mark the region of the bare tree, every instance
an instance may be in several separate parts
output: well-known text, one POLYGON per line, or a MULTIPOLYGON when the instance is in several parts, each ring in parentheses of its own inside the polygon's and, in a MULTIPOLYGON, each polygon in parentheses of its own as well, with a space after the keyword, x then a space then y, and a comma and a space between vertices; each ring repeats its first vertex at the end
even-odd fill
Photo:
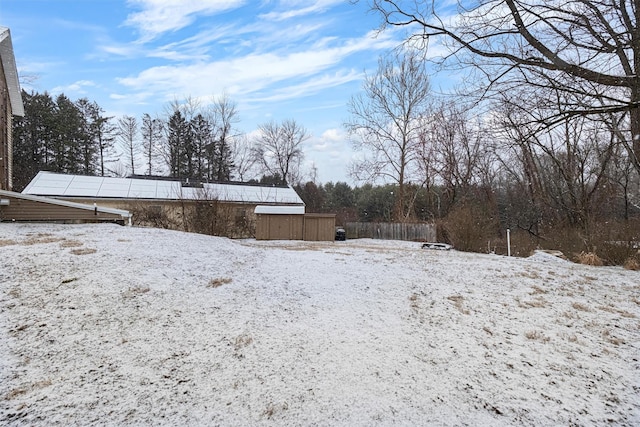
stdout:
POLYGON ((163 135, 163 124, 161 120, 157 118, 152 118, 149 114, 145 113, 142 118, 141 130, 143 142, 144 156, 147 169, 147 175, 152 175, 155 169, 155 160, 158 154, 159 144, 163 135))
POLYGON ((254 155, 254 147, 253 142, 249 139, 247 135, 241 135, 233 139, 233 159, 234 169, 240 181, 244 181, 248 179, 257 161, 254 155))
MULTIPOLYGON (((370 0, 372 8, 384 17, 384 26, 403 26, 413 33, 412 40, 429 43, 440 42, 449 48, 449 54, 442 57, 442 64, 470 65, 483 80, 485 95, 497 90, 524 86, 535 92, 539 87, 550 88, 564 93, 565 108, 548 110, 546 115, 531 118, 549 127, 573 116, 621 112, 629 115, 629 128, 625 130, 626 137, 621 142, 628 148, 635 167, 640 171, 640 31, 638 24, 640 9, 639 0, 580 0, 576 1, 554 0, 515 0, 457 1, 457 8, 449 2, 430 2, 383 0, 370 0)), ((556 101, 550 97, 549 101, 552 105, 556 101)))
POLYGON ((277 123, 273 121, 263 124, 259 128, 260 137, 259 142, 254 148, 254 155, 256 159, 262 166, 265 172, 273 176, 279 176, 283 183, 295 183, 298 176, 301 162, 304 156, 302 149, 302 145, 310 136, 307 130, 293 119, 288 119, 281 123, 277 123))
POLYGON ((209 179, 220 181, 230 180, 231 175, 231 171, 234 167, 233 160, 233 140, 235 136, 233 128, 234 124, 238 122, 238 112, 235 104, 225 93, 219 97, 214 97, 210 115, 214 134, 214 142, 209 148, 208 152, 209 162, 209 179))
POLYGON ((118 119, 118 137, 131 174, 135 176, 136 159, 139 151, 138 128, 137 120, 135 117, 126 115, 118 119))
POLYGON ((351 98, 348 106, 351 117, 345 126, 350 135, 354 148, 363 152, 365 157, 352 164, 351 175, 359 180, 371 181, 381 178, 398 184, 398 193, 395 198, 394 220, 400 221, 407 217, 409 211, 405 194, 405 185, 418 158, 423 117, 427 113, 430 96, 430 83, 422 60, 414 50, 405 50, 379 60, 377 72, 365 78, 363 92, 351 98))
POLYGON ((469 110, 453 103, 444 103, 435 109, 429 124, 426 128, 433 149, 431 162, 449 197, 449 201, 452 205, 457 202, 459 197, 468 193, 472 186, 477 186, 485 183, 491 178, 480 179, 484 176, 491 175, 491 166, 486 164, 487 154, 485 133, 481 125, 469 116, 469 110))
MULTIPOLYGON (((610 166, 616 153, 617 142, 607 123, 597 116, 578 116, 570 118, 548 129, 544 132, 528 133, 526 119, 512 109, 510 102, 501 113, 495 115, 496 139, 499 144, 498 156, 503 166, 525 191, 538 214, 536 221, 540 222, 544 213, 548 222, 560 221, 572 226, 577 226, 587 231, 596 210, 596 197, 607 177, 610 166)), ((557 92, 557 104, 560 109, 565 105, 562 92, 557 92)), ((529 224, 527 231, 532 232, 538 229, 538 224, 529 224)))

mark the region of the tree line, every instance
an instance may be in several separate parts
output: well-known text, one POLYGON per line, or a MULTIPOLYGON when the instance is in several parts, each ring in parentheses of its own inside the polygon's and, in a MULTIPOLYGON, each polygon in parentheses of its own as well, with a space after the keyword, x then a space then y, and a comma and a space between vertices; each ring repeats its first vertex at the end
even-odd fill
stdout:
POLYGON ((47 93, 29 93, 22 91, 25 117, 16 117, 13 122, 14 167, 14 187, 20 192, 40 170, 71 174, 111 176, 161 175, 192 182, 263 181, 278 185, 298 182, 302 175, 301 166, 304 156, 302 145, 309 137, 308 131, 294 120, 272 121, 260 125, 256 136, 252 140, 235 128, 239 120, 236 104, 225 95, 215 98, 206 109, 191 99, 171 103, 163 116, 142 115, 141 119, 128 115, 120 117, 107 116, 98 104, 85 98, 73 101, 63 94, 53 97, 47 93))

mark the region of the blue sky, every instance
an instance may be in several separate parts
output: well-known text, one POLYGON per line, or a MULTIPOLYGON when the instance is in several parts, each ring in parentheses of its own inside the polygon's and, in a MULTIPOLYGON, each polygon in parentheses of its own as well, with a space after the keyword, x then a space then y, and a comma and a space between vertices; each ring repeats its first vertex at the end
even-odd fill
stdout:
POLYGON ((348 117, 347 100, 360 90, 364 71, 374 72, 380 55, 399 45, 400 39, 389 32, 376 34, 380 17, 369 13, 366 0, 354 4, 345 0, 0 0, 0 25, 10 27, 19 72, 24 90, 56 94, 62 92, 73 100, 84 97, 97 102, 110 116, 162 114, 171 101, 193 97, 205 103, 225 92, 237 105, 240 121, 237 128, 248 133, 254 131, 259 124, 274 120, 294 119, 309 130, 313 137, 305 145, 306 167, 316 164, 319 182, 351 181, 347 174, 347 164, 353 155, 342 124, 348 117))

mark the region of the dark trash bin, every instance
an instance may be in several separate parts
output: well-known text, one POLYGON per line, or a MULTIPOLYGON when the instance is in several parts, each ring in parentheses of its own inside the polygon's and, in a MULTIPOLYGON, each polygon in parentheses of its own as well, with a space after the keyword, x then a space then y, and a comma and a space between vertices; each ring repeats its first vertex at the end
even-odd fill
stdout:
POLYGON ((335 239, 337 241, 345 241, 346 239, 346 232, 344 229, 340 228, 336 230, 336 234, 335 239))

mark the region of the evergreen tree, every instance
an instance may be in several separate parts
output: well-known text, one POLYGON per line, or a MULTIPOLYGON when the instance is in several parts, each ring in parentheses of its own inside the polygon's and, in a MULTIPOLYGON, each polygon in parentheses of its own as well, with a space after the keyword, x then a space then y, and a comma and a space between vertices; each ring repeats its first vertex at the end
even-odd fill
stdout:
POLYGON ((48 145, 51 138, 54 120, 53 113, 56 105, 49 94, 28 93, 22 90, 22 96, 25 112, 24 117, 15 117, 13 121, 13 182, 15 191, 21 191, 40 170, 44 169, 47 162, 48 145))
POLYGON ((215 146, 212 136, 212 129, 210 123, 202 114, 197 114, 191 121, 191 126, 193 145, 193 163, 194 165, 193 178, 199 181, 210 180, 211 163, 209 154, 212 146, 215 146))
POLYGON ((98 115, 93 121, 94 131, 94 137, 96 138, 98 146, 98 168, 100 177, 105 175, 105 164, 110 161, 116 161, 114 160, 107 160, 107 156, 111 154, 114 147, 114 144, 116 132, 116 126, 111 121, 114 117, 105 117, 101 116, 103 111, 99 108, 98 115))
POLYGON ((56 107, 54 111, 54 126, 51 144, 51 157, 50 162, 47 166, 52 167, 54 171, 63 173, 74 174, 82 173, 83 155, 82 153, 86 138, 84 131, 84 122, 82 114, 77 105, 62 93, 55 98, 56 107))
POLYGON ((97 103, 91 102, 86 98, 77 100, 76 104, 82 116, 82 136, 80 140, 80 152, 82 161, 81 166, 83 175, 94 175, 97 169, 102 163, 99 155, 101 151, 101 143, 99 122, 101 118, 100 116, 101 110, 97 103))
POLYGON ((190 128, 187 122, 179 110, 175 110, 169 120, 167 128, 167 157, 170 176, 175 177, 184 178, 188 177, 188 164, 187 159, 190 153, 187 148, 190 143, 190 128))

